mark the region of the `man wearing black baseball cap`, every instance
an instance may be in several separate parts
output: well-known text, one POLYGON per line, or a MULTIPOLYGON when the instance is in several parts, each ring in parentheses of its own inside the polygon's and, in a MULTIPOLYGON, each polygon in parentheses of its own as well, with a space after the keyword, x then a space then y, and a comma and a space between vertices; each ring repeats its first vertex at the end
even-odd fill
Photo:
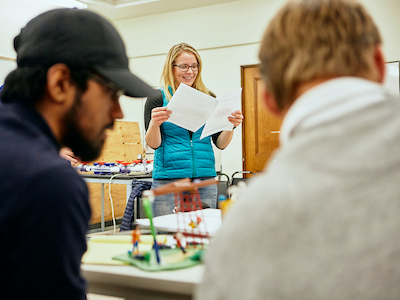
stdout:
POLYGON ((94 160, 99 155, 106 137, 105 131, 113 126, 114 120, 124 117, 118 99, 121 94, 134 97, 144 97, 153 95, 153 89, 130 72, 124 44, 120 36, 110 23, 98 15, 89 11, 73 9, 60 9, 47 12, 31 20, 14 40, 18 67, 7 76, 1 95, 2 107, 0 111, 0 183, 0 262, 0 290, 5 299, 85 299, 86 283, 80 275, 81 258, 86 249, 85 237, 90 217, 87 186, 70 164, 58 155, 60 147, 69 147, 84 161, 94 160))

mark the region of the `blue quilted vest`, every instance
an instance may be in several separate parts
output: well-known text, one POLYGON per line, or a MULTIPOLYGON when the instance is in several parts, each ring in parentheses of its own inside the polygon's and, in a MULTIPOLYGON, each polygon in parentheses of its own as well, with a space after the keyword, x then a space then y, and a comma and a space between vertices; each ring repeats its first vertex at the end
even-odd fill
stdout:
MULTIPOLYGON (((156 149, 154 159, 153 179, 197 178, 204 177, 216 177, 214 152, 211 143, 211 135, 200 140, 200 137, 204 126, 194 133, 191 139, 188 130, 169 122, 165 122, 160 126, 162 141, 160 147, 156 149)), ((163 106, 168 106, 168 101, 163 90, 161 89, 163 97, 163 106)))

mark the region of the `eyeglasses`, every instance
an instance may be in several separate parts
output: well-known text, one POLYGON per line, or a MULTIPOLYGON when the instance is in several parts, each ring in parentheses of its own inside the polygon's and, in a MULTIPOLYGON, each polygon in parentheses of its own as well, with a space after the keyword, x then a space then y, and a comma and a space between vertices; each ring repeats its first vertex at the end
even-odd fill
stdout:
POLYGON ((119 86, 99 75, 94 73, 91 73, 89 78, 106 88, 108 93, 111 95, 113 100, 118 100, 120 96, 124 94, 124 92, 119 86))
POLYGON ((175 64, 173 65, 179 67, 180 71, 184 72, 188 71, 189 68, 191 68, 193 72, 194 72, 198 71, 199 65, 200 64, 195 64, 191 66, 190 66, 186 64, 183 64, 179 65, 175 64))

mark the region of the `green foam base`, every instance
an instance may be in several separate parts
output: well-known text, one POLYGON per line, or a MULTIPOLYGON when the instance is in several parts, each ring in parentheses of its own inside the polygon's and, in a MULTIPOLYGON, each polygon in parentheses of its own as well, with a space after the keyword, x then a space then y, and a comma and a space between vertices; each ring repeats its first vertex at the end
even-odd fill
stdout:
POLYGON ((197 265, 201 263, 201 258, 203 254, 203 249, 186 250, 186 254, 183 254, 180 249, 164 249, 159 251, 161 260, 161 264, 157 264, 154 250, 149 252, 150 256, 149 261, 141 260, 131 257, 128 253, 120 255, 113 257, 114 260, 122 261, 134 266, 142 270, 149 271, 155 271, 174 270, 186 268, 191 267, 197 265))

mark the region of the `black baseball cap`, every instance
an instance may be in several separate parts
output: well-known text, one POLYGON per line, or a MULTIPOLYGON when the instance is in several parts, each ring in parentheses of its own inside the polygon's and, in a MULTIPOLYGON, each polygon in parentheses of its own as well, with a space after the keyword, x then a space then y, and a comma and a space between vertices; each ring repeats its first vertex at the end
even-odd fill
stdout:
POLYGON ((123 89, 125 95, 133 97, 147 97, 157 95, 155 90, 129 71, 129 63, 124 44, 121 37, 112 24, 99 15, 91 11, 75 9, 56 9, 44 13, 34 18, 22 29, 20 34, 14 40, 14 47, 17 53, 17 61, 18 67, 35 67, 40 66, 49 67, 57 63, 64 63, 70 67, 85 68, 93 70, 123 89))

